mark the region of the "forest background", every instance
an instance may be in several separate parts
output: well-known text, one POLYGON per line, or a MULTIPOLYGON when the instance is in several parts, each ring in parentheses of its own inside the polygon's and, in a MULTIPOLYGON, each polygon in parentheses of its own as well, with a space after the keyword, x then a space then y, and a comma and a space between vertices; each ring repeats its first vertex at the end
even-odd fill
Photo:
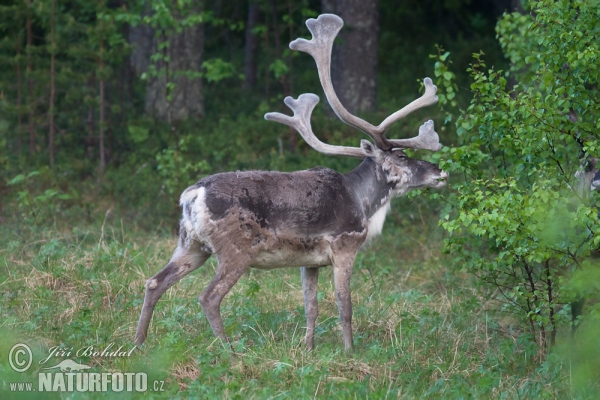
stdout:
POLYGON ((1 368, 14 382, 24 378, 12 373, 3 358, 21 336, 36 345, 39 359, 50 346, 80 347, 86 344, 131 343, 146 279, 162 268, 174 246, 179 218, 178 197, 183 189, 206 175, 226 171, 257 169, 288 171, 323 166, 345 172, 357 165, 355 160, 326 157, 312 150, 294 130, 263 120, 265 112, 286 112, 282 98, 312 91, 323 99, 313 114, 314 132, 327 143, 356 146, 363 136, 337 120, 325 104, 313 59, 286 46, 295 37, 310 37, 304 22, 326 11, 340 15, 346 22, 333 51, 332 80, 342 102, 350 111, 376 123, 419 96, 423 77, 431 76, 439 89, 440 105, 418 111, 389 131, 388 137, 413 137, 422 121, 433 118, 444 147, 438 154, 411 153, 439 164, 452 175, 448 189, 438 193, 418 192, 396 202, 382 236, 358 257, 353 288, 358 351, 354 357, 341 354, 331 276, 323 273, 319 298, 323 304, 314 355, 301 350, 303 315, 297 271, 252 272, 235 287, 224 310, 226 327, 242 357, 232 362, 225 348, 215 345, 195 297, 212 277, 212 268, 175 286, 158 307, 147 346, 131 360, 82 359, 99 369, 134 370, 155 361, 150 373, 167 383, 167 395, 240 397, 252 391, 259 397, 296 396, 507 396, 592 398, 598 394, 600 348, 593 337, 598 333, 600 273, 595 261, 600 237, 594 194, 580 172, 594 171, 600 115, 598 100, 600 11, 596 1, 359 0, 133 1, 0 0, 0 238, 0 294, 3 299, 0 324, 8 333, 0 345, 1 368))

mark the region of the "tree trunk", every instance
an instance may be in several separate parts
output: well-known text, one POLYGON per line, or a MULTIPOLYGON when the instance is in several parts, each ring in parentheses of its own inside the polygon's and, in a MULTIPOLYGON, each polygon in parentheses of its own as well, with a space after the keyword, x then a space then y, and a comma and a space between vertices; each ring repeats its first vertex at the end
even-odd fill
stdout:
POLYGON ((55 89, 55 39, 54 35, 55 23, 55 0, 52 0, 50 22, 51 59, 50 66, 50 87, 49 110, 49 130, 48 135, 49 155, 50 167, 54 167, 54 140, 55 136, 54 125, 54 111, 55 89))
MULTIPOLYGON (((99 81, 99 141, 100 163, 100 174, 102 175, 104 172, 106 164, 105 149, 105 142, 104 144, 105 136, 105 105, 104 80, 101 78, 99 81)), ((102 69, 103 65, 102 60, 100 68, 102 69)))
MULTIPOLYGON (((283 54, 282 52, 280 35, 281 35, 278 19, 277 9, 275 0, 271 0, 271 7, 273 26, 273 30, 275 43, 276 55, 277 59, 283 60, 283 54)), ((289 126, 289 150, 294 153, 297 145, 296 130, 289 126)), ((291 95, 291 93, 286 74, 284 74, 279 77, 279 82, 281 83, 283 90, 283 96, 284 98, 291 95)))
POLYGON ((22 88, 21 65, 21 35, 19 32, 17 43, 16 69, 17 87, 17 121, 18 119, 17 128, 17 153, 20 157, 22 149, 22 117, 21 113, 22 95, 22 88))
POLYGON ((245 47, 244 70, 244 76, 243 89, 247 91, 251 90, 256 86, 257 78, 257 74, 256 53, 258 45, 258 37, 252 32, 258 22, 259 14, 259 7, 256 1, 250 1, 249 3, 247 23, 245 30, 245 47))
MULTIPOLYGON (((87 121, 88 127, 88 135, 86 139, 86 155, 89 159, 93 159, 94 154, 95 142, 95 133, 94 135, 95 127, 95 112, 94 108, 91 104, 88 108, 88 117, 87 121)), ((94 78, 90 76, 88 83, 91 91, 95 86, 94 78)))
MULTIPOLYGON (((270 83, 270 73, 269 68, 264 68, 264 84, 265 82, 264 91, 264 99, 269 99, 270 95, 269 87, 270 83)), ((268 22, 268 18, 269 17, 265 16, 265 22, 266 28, 264 34, 264 48, 266 49, 270 48, 269 32, 271 28, 270 27, 268 22)))
POLYGON ((105 145, 104 141, 105 135, 105 107, 104 78, 103 74, 104 64, 104 45, 102 36, 103 24, 101 21, 100 26, 101 33, 99 49, 100 50, 99 65, 99 142, 100 164, 100 175, 102 176, 104 172, 106 164, 105 155, 105 145))
MULTIPOLYGON (((142 24, 135 26, 128 26, 127 36, 129 44, 133 47, 129 60, 132 69, 135 75, 139 76, 147 71, 150 63, 150 58, 153 52, 154 30, 150 25, 142 24)), ((147 16, 148 12, 143 12, 142 17, 147 16)))
MULTIPOLYGON (((201 118, 204 114, 204 105, 202 93, 202 80, 197 77, 191 78, 184 73, 189 72, 197 72, 201 69, 204 40, 204 30, 202 25, 187 28, 178 33, 170 35, 166 38, 169 42, 169 46, 165 51, 169 59, 169 63, 161 60, 156 63, 156 69, 162 72, 157 76, 149 79, 146 95, 146 113, 168 122, 173 123, 191 118, 201 118), (172 83, 172 89, 169 88, 168 83, 172 83)), ((153 49, 157 49, 157 38, 153 49)))
POLYGON ((32 22, 30 13, 32 12, 31 7, 31 0, 26 0, 26 4, 28 11, 28 15, 26 21, 27 49, 26 48, 27 58, 27 71, 28 93, 28 99, 29 117, 28 121, 29 141, 29 150, 31 155, 35 154, 36 146, 36 135, 34 122, 35 114, 34 88, 34 84, 32 76, 33 67, 31 54, 32 48, 32 41, 33 37, 32 30, 32 22))
MULTIPOLYGON (((293 81, 294 81, 293 71, 292 52, 288 52, 288 65, 289 69, 288 73, 289 79, 289 93, 294 93, 293 81)), ((289 138, 290 150, 294 153, 297 147, 298 138, 298 134, 296 130, 290 127, 290 133, 289 138)), ((291 21, 293 16, 291 0, 287 0, 288 16, 291 21)), ((288 29, 289 37, 293 39, 294 35, 293 24, 288 22, 288 29)))
POLYGON ((373 111, 376 106, 376 89, 377 49, 379 26, 377 6, 377 0, 322 0, 322 12, 338 14, 344 21, 344 26, 338 35, 339 41, 333 47, 331 71, 333 85, 342 104, 352 113, 359 111, 373 111))

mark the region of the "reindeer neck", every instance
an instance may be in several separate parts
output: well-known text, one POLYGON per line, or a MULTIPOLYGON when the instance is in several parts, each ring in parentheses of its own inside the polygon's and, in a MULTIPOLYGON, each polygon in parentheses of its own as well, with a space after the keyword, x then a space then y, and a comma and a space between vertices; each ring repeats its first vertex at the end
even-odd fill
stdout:
POLYGON ((387 182, 386 175, 381 166, 368 157, 360 165, 353 170, 345 174, 344 177, 349 187, 359 200, 367 218, 371 218, 375 213, 388 203, 392 196, 391 192, 396 184, 387 182))

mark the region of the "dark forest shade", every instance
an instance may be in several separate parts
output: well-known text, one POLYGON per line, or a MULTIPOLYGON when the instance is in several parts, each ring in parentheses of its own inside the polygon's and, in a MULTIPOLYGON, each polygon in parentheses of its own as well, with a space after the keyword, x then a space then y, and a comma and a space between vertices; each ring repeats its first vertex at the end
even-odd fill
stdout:
MULTIPOLYGON (((422 71, 436 42, 453 51, 446 43, 449 38, 470 38, 482 24, 487 27, 483 35, 493 41, 495 18, 502 10, 510 9, 511 0, 500 0, 487 4, 461 0, 450 3, 432 0, 397 2, 391 1, 326 0, 284 1, 247 0, 240 2, 205 2, 202 9, 160 0, 132 2, 115 1, 93 2, 56 0, 54 14, 51 9, 52 2, 4 0, 0 6, 0 64, 1 122, 8 127, 0 132, 6 140, 3 151, 15 166, 19 163, 43 165, 55 164, 58 168, 77 169, 85 177, 121 165, 133 152, 153 155, 174 147, 196 121, 204 117, 213 122, 222 117, 232 119, 255 112, 261 103, 271 103, 277 93, 296 96, 300 87, 320 93, 310 83, 309 75, 312 67, 305 59, 293 55, 284 44, 296 36, 308 34, 303 26, 306 19, 321 12, 332 12, 344 17, 345 27, 333 50, 333 81, 342 103, 352 112, 373 110, 377 101, 401 104, 405 101, 399 94, 415 83, 407 77, 422 71), (218 79, 209 79, 208 64, 224 69, 218 79), (135 133, 147 130, 148 141, 139 144, 135 133), (405 46, 416 49, 407 58, 405 46), (73 159, 82 163, 74 168, 73 159), (156 19, 158 9, 164 14, 156 19)), ((289 135, 290 148, 296 150, 296 133, 289 135)), ((282 144, 280 154, 289 147, 282 144)), ((203 138, 211 134, 204 129, 203 138)))

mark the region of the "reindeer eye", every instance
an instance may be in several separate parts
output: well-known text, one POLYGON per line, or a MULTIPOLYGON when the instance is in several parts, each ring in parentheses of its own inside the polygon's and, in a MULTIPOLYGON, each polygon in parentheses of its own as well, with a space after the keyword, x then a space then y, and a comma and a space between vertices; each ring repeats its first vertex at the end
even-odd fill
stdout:
POLYGON ((408 158, 406 154, 402 154, 402 153, 398 155, 398 159, 401 160, 407 159, 408 158))

